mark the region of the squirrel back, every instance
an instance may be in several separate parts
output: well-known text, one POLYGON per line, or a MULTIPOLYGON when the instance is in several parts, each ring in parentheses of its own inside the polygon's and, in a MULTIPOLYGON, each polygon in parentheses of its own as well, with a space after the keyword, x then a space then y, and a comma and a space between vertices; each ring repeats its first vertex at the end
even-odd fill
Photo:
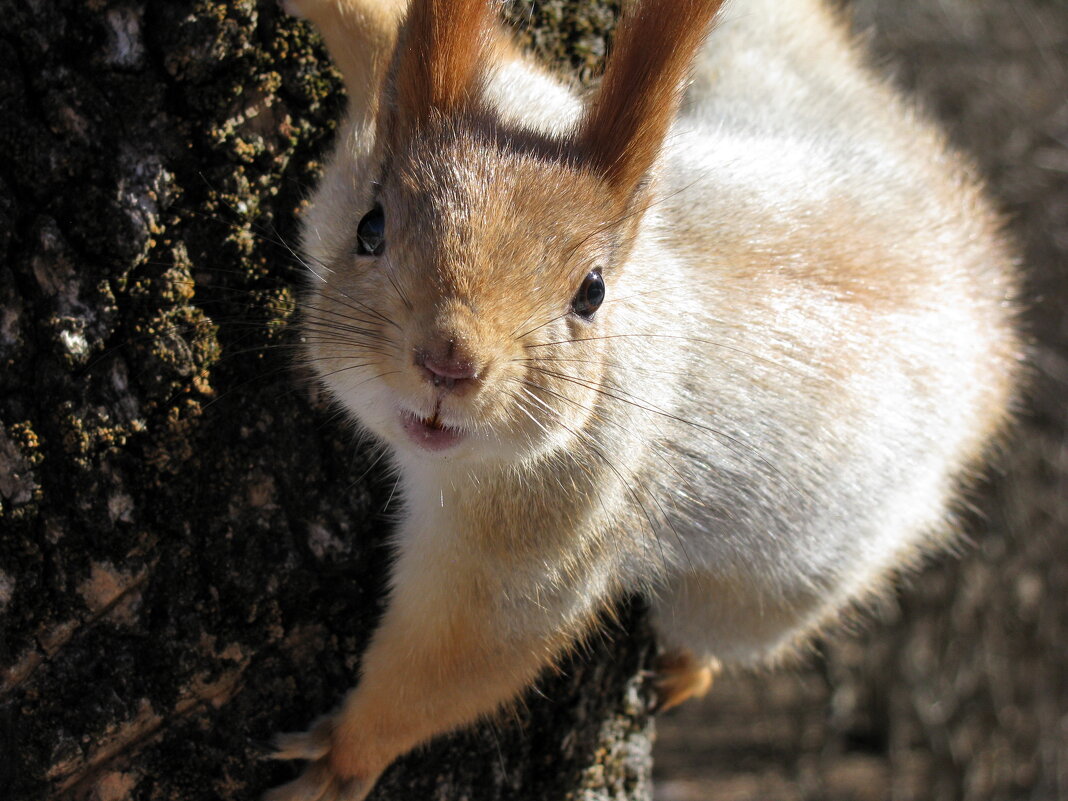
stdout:
POLYGON ((717 433, 704 435, 705 451, 723 459, 664 456, 673 467, 650 476, 661 497, 670 497, 679 470, 706 489, 703 497, 678 504, 672 531, 708 531, 710 515, 720 536, 682 535, 679 563, 704 565, 663 591, 659 605, 662 632, 691 650, 698 641, 721 661, 751 663, 784 654, 856 603, 885 590, 889 577, 916 566, 924 553, 954 540, 958 530, 953 509, 1004 430, 1019 384, 1022 344, 1017 332, 1017 268, 1012 250, 971 164, 948 146, 941 132, 865 64, 866 57, 840 19, 815 0, 748 0, 728 5, 697 61, 693 83, 666 151, 661 234, 692 268, 691 280, 705 282, 694 294, 716 299, 697 314, 703 342, 686 346, 685 362, 703 374, 704 386, 684 394, 679 418, 714 420, 717 433), (692 598, 725 600, 700 607, 692 598))

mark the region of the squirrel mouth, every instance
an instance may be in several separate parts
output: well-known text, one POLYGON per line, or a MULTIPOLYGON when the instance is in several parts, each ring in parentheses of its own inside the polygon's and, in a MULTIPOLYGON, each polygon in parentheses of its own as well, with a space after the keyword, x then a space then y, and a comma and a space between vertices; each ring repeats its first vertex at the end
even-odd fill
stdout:
POLYGON ((407 411, 402 411, 401 416, 402 426, 408 436, 414 443, 425 450, 434 451, 445 450, 460 442, 465 435, 458 429, 447 426, 441 421, 439 414, 440 406, 435 408, 432 416, 424 418, 407 411))

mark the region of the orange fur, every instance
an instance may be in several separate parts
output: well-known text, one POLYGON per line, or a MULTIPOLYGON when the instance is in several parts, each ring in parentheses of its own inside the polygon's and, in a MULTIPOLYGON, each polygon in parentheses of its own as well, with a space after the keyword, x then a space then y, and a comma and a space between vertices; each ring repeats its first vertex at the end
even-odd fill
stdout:
POLYGON ((628 197, 658 157, 665 136, 677 113, 685 79, 691 68, 694 55, 704 40, 723 0, 663 0, 643 3, 622 19, 600 89, 580 129, 579 140, 581 149, 597 171, 603 174, 619 195, 628 197))
POLYGON ((476 94, 478 76, 492 38, 494 27, 490 6, 483 0, 416 0, 410 8, 399 53, 395 83, 398 112, 409 127, 416 125, 435 110, 443 114, 453 112, 476 94))
POLYGON ((691 651, 676 650, 662 654, 657 660, 655 682, 657 696, 656 711, 664 712, 692 698, 703 697, 712 687, 715 677, 721 668, 717 661, 698 660, 691 651))

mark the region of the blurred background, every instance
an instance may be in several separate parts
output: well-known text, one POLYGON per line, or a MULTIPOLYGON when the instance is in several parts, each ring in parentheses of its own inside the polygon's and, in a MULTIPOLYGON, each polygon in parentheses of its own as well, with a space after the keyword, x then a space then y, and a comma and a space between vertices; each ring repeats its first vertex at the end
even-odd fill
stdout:
POLYGON ((943 557, 909 581, 896 600, 848 633, 821 646, 821 654, 794 672, 722 678, 705 701, 659 718, 655 770, 655 801, 740 801, 806 799, 872 801, 1034 799, 1068 799, 1068 447, 1066 443, 1068 384, 1068 37, 1068 3, 1056 0, 860 0, 853 7, 857 29, 870 39, 879 65, 894 74, 947 129, 952 140, 975 157, 1020 246, 1028 282, 1028 320, 1033 336, 1034 386, 1000 473, 977 494, 960 558, 943 557))

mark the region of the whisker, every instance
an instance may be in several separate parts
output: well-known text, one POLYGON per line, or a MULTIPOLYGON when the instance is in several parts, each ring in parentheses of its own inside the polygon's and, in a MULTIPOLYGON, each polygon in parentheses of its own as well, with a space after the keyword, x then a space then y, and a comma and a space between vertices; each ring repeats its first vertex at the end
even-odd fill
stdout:
MULTIPOLYGON (((629 481, 625 479, 618 469, 602 452, 593 438, 586 432, 578 431, 563 423, 558 417, 553 423, 560 426, 586 445, 616 476, 621 484, 641 510, 648 526, 649 532, 656 541, 660 552, 662 564, 666 571, 668 563, 665 550, 657 528, 649 511, 640 498, 629 481)), ((662 520, 667 524, 681 544, 682 540, 661 507, 662 520)), ((522 383, 544 390, 545 388, 527 381, 522 381, 522 383)), ((532 399, 539 400, 535 396, 531 395, 532 399)))
POLYGON ((691 373, 687 371, 661 370, 622 364, 614 361, 600 361, 592 359, 546 357, 532 358, 528 357, 524 358, 512 358, 511 362, 527 364, 538 364, 547 362, 556 363, 573 363, 597 366, 608 366, 631 372, 647 373, 657 375, 689 376, 691 373))
MULTIPOLYGON (((321 294, 326 297, 353 311, 360 311, 361 309, 371 314, 385 323, 392 326, 398 330, 402 330, 399 324, 384 315, 371 307, 328 283, 320 276, 317 275, 323 283, 325 289, 321 290, 321 294), (343 298, 350 302, 347 303, 337 298, 343 298), (329 295, 330 292, 335 293, 336 296, 329 295)), ((307 268, 311 271, 310 267, 307 268)))
POLYGON ((667 334, 653 334, 641 333, 639 334, 610 334, 594 337, 583 337, 544 343, 527 344, 523 346, 529 350, 551 346, 618 339, 639 338, 650 338, 669 339, 699 344, 734 352, 765 363, 804 378, 815 378, 813 376, 766 358, 737 347, 714 341, 698 338, 667 334))
POLYGON ((388 250, 384 255, 384 261, 387 269, 385 271, 386 276, 402 303, 408 311, 413 311, 413 306, 396 281, 394 277, 394 266, 392 261, 390 252, 388 250))
POLYGON ((661 409, 641 403, 628 393, 622 390, 616 390, 623 395, 615 394, 607 389, 604 384, 585 381, 569 375, 531 366, 530 369, 540 372, 548 376, 571 382, 613 399, 640 409, 695 428, 711 434, 736 455, 741 456, 746 453, 763 465, 789 488, 800 495, 808 495, 797 487, 769 460, 765 457, 753 446, 736 437, 707 425, 687 419, 661 409))

